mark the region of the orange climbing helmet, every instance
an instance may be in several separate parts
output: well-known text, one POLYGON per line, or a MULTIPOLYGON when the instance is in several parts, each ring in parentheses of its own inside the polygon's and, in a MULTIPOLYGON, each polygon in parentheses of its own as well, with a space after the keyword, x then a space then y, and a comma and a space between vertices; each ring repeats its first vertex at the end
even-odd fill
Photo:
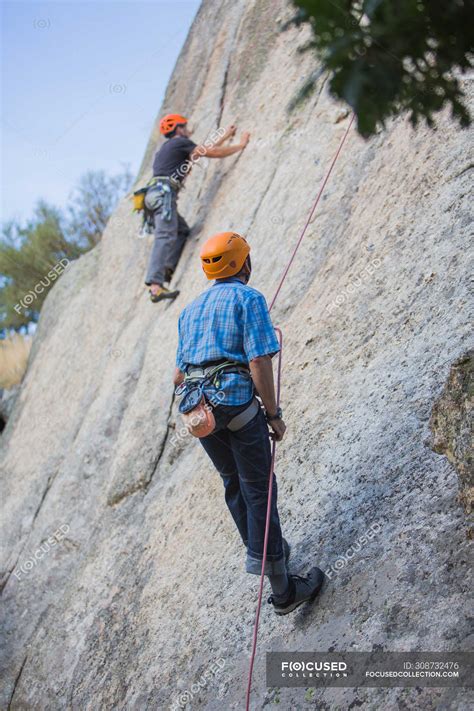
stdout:
POLYGON ((250 246, 244 237, 234 232, 229 231, 216 234, 206 241, 201 250, 200 255, 202 267, 208 279, 217 279, 229 277, 236 274, 241 270, 250 251, 250 246))
POLYGON ((188 120, 181 115, 177 114, 168 114, 161 119, 159 126, 161 134, 165 135, 170 132, 174 130, 178 125, 187 124, 188 120))

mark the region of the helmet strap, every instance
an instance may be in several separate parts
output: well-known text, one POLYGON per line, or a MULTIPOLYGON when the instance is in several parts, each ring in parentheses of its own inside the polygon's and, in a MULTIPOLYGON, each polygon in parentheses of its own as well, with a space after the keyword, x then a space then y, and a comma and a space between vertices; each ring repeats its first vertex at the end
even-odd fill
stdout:
POLYGON ((243 272, 244 279, 246 284, 249 282, 251 275, 251 271, 252 271, 250 255, 248 255, 244 263, 243 272))

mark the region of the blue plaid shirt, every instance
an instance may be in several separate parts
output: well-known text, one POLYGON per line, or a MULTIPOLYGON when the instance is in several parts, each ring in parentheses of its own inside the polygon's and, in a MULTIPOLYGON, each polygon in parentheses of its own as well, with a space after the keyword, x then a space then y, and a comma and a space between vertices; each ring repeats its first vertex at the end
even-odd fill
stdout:
MULTIPOLYGON (((281 349, 272 323, 264 296, 258 291, 244 284, 236 276, 217 281, 184 309, 180 315, 178 324, 179 342, 176 359, 176 366, 185 373, 187 365, 201 366, 211 361, 226 359, 248 365, 251 360, 259 356, 268 355, 272 356, 281 349)), ((216 385, 205 385, 204 391, 208 399, 212 402, 225 405, 239 405, 248 402, 253 395, 253 384, 250 377, 234 373, 219 375, 216 385)))

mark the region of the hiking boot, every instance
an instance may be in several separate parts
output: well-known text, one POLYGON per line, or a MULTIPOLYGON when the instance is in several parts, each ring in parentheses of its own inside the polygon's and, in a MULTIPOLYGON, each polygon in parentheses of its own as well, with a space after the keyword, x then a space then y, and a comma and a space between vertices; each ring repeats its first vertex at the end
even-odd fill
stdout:
POLYGON ((171 291, 165 287, 161 285, 154 294, 150 289, 150 300, 154 303, 158 302, 165 299, 172 299, 176 298, 179 294, 179 290, 171 291))
POLYGON ((307 601, 312 602, 315 598, 321 589, 324 581, 325 575, 318 567, 313 567, 306 576, 293 575, 289 575, 289 579, 290 585, 286 600, 283 600, 272 594, 268 599, 268 603, 272 604, 275 614, 280 616, 288 614, 294 610, 300 605, 307 601))

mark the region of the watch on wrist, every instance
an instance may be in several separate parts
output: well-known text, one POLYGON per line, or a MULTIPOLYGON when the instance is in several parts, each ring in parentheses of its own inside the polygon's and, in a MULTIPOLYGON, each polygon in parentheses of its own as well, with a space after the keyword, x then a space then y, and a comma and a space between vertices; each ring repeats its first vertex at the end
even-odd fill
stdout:
POLYGON ((274 415, 270 415, 266 410, 265 414, 267 422, 269 422, 276 419, 282 419, 282 411, 281 407, 278 407, 276 412, 274 415))

